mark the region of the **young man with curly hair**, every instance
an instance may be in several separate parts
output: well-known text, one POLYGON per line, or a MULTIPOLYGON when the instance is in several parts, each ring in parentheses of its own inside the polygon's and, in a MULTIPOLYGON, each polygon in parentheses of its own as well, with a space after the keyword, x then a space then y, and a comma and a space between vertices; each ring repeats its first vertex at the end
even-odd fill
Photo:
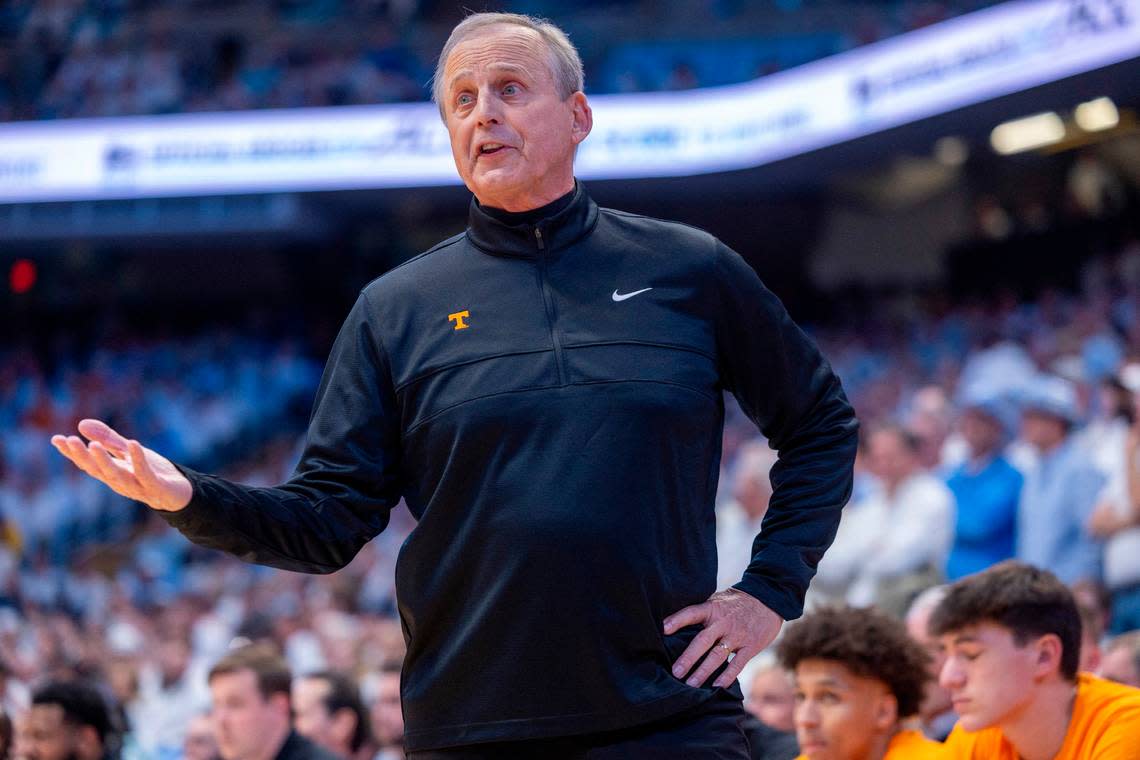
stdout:
POLYGON ((804 760, 924 760, 942 757, 942 745, 925 738, 920 732, 904 728, 904 720, 918 715, 928 675, 927 654, 920 644, 910 638, 903 623, 873 608, 834 608, 819 609, 791 627, 777 649, 780 662, 794 673, 796 685, 795 729, 804 760))
POLYGON ((960 721, 945 743, 951 758, 986 760, 1140 760, 1140 690, 1109 682, 1078 671, 1081 637, 1081 618, 1071 591, 1049 571, 1009 560, 954 583, 930 618, 929 631, 940 639, 947 658, 940 675, 941 685, 949 690, 960 721))

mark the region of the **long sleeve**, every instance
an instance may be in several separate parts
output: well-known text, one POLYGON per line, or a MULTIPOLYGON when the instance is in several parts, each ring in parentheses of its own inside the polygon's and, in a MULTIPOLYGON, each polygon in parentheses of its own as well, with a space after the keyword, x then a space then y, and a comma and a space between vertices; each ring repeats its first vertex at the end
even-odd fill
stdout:
POLYGON ((288 482, 275 488, 250 487, 180 467, 193 485, 193 498, 186 508, 175 513, 159 512, 167 522, 197 544, 234 554, 243 560, 294 571, 321 573, 333 572, 349 563, 362 546, 387 525, 390 511, 399 501, 401 493, 399 429, 394 390, 383 343, 370 321, 367 294, 361 293, 340 331, 332 349, 317 392, 301 460, 288 482))
POLYGON ((771 473, 773 492, 761 532, 753 543, 753 558, 737 588, 758 598, 786 620, 802 615, 805 592, 823 554, 835 537, 843 506, 851 496, 858 425, 838 379, 813 342, 792 321, 783 306, 739 255, 719 243, 715 262, 717 351, 723 385, 736 396, 743 410, 769 440, 780 456, 771 473))

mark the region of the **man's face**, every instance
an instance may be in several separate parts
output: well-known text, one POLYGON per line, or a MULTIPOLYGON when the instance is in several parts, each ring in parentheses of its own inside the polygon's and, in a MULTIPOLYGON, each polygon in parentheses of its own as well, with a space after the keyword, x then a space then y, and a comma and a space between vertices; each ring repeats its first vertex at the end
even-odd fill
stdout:
POLYGON ((283 694, 275 694, 266 699, 261 693, 258 687, 256 674, 250 669, 215 675, 210 684, 213 705, 212 716, 220 755, 226 760, 248 760, 264 756, 270 746, 283 737, 288 728, 288 698, 283 694))
POLYGON ((300 734, 334 753, 346 756, 352 753, 349 744, 354 726, 345 722, 349 716, 349 711, 337 711, 341 714, 335 718, 327 709, 326 701, 330 691, 330 685, 322 679, 308 678, 299 678, 294 680, 292 687, 293 727, 300 734))
POLYGON ((445 64, 442 108, 458 173, 481 204, 517 212, 545 205, 573 188, 573 151, 591 130, 592 116, 584 95, 580 92, 563 99, 559 94, 551 72, 551 53, 538 33, 520 26, 496 25, 479 30, 452 50, 445 64))
POLYGON ((976 457, 988 455, 1000 446, 1003 433, 1000 423, 982 411, 975 409, 967 409, 963 414, 959 423, 961 433, 970 450, 971 454, 976 457))
POLYGON ((897 703, 885 684, 876 679, 856 676, 845 666, 837 662, 810 658, 799 663, 796 668, 796 702, 794 717, 796 734, 802 753, 810 760, 858 760, 870 756, 876 745, 885 742, 897 726, 897 703))
POLYGON ((1022 414, 1021 427, 1021 436, 1029 444, 1040 451, 1045 451, 1051 449, 1065 439, 1066 433, 1066 427, 1064 421, 1050 414, 1033 410, 1027 410, 1022 414))
POLYGON ((381 673, 375 701, 371 704, 370 715, 374 734, 382 746, 402 745, 404 728, 400 694, 400 674, 391 672, 381 673))
POLYGON ((82 741, 81 728, 66 722, 63 707, 55 704, 38 704, 32 706, 29 712, 25 729, 26 739, 23 743, 26 760, 75 760, 90 755, 82 753, 81 746, 82 741))
POLYGON ((192 719, 188 725, 184 741, 184 760, 217 760, 219 753, 217 743, 214 737, 213 726, 209 716, 199 716, 192 719))
POLYGON ((1134 687, 1140 688, 1140 670, 1137 666, 1136 659, 1128 646, 1117 646, 1109 649, 1102 657, 1098 674, 1103 678, 1134 687))
POLYGON ((951 709, 951 694, 937 682, 946 657, 939 642, 928 634, 928 622, 933 608, 929 608, 916 611, 908 615, 905 622, 909 635, 926 649, 930 655, 930 679, 926 685, 923 701, 920 708, 920 713, 925 720, 938 716, 951 709))
POLYGON ((917 470, 918 464, 916 455, 908 447, 898 432, 893 430, 881 430, 875 432, 870 439, 868 449, 869 466, 873 473, 888 484, 897 484, 917 470))
POLYGON ((1005 724, 1020 716, 1032 698, 1041 674, 1038 640, 1030 640, 1020 647, 1008 629, 992 623, 982 623, 942 635, 939 640, 946 657, 939 678, 940 685, 950 692, 953 708, 958 713, 962 727, 969 732, 992 726, 1005 724))
POLYGON ((773 667, 759 671, 750 684, 747 708, 758 720, 775 729, 786 732, 794 731, 793 713, 795 705, 795 691, 790 677, 781 668, 773 667))

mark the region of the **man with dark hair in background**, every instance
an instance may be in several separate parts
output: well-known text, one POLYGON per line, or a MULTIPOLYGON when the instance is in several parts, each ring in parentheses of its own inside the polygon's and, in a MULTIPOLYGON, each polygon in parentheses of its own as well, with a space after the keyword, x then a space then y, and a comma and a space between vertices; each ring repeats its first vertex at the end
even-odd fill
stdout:
POLYGON ((404 760, 404 725, 400 693, 400 666, 398 662, 387 662, 379 669, 371 683, 369 709, 373 736, 378 748, 376 760, 404 760))
POLYGON ((0 707, 0 760, 8 760, 14 741, 14 728, 12 720, 4 710, 0 707))
POLYGON ((331 671, 323 671, 295 678, 292 685, 293 725, 295 731, 345 760, 371 760, 372 734, 368 715, 355 683, 344 674, 331 671))
POLYGON ((292 730, 290 695, 292 676, 284 660, 269 645, 248 645, 230 652, 211 669, 208 678, 213 704, 212 715, 219 752, 223 760, 338 760, 335 756, 292 730))
POLYGON ((929 631, 939 637, 947 656, 939 680, 949 692, 960 721, 945 743, 952 758, 976 760, 1140 760, 1140 691, 1078 672, 1081 638, 1081 618, 1071 591, 1051 572, 1015 561, 1008 561, 954 583, 930 618, 929 631))
POLYGON ((25 756, 22 760, 113 760, 119 756, 119 736, 114 726, 109 707, 103 695, 91 685, 76 681, 53 681, 42 686, 33 693, 31 706, 26 721, 23 745, 25 756))

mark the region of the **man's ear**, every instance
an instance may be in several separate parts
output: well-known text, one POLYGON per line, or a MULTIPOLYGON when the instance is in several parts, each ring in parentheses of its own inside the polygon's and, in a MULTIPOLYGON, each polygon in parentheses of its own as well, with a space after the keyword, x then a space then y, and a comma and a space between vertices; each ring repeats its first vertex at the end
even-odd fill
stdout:
POLYGON ((1040 637, 1032 644, 1034 661, 1034 674, 1039 678, 1044 678, 1054 673, 1060 673, 1063 646, 1061 640, 1056 634, 1049 633, 1040 637))
POLYGON ((895 725, 898 721, 898 703, 896 697, 891 692, 884 692, 876 701, 873 720, 876 729, 882 732, 889 732, 895 725))
POLYGON ((337 739, 347 745, 351 740, 357 726, 357 717, 355 713, 348 708, 340 708, 333 713, 331 717, 332 730, 337 739))
POLYGON ((104 754, 104 748, 97 731, 94 727, 84 725, 76 728, 75 733, 76 739, 74 757, 84 760, 100 760, 104 754))
POLYGON ((293 725, 290 695, 284 692, 277 692, 270 695, 268 701, 273 710, 278 713, 284 715, 289 724, 293 725))
POLYGON ((579 90, 570 96, 570 103, 572 110, 572 138, 576 145, 582 142, 591 132, 593 123, 592 110, 584 93, 579 90))

